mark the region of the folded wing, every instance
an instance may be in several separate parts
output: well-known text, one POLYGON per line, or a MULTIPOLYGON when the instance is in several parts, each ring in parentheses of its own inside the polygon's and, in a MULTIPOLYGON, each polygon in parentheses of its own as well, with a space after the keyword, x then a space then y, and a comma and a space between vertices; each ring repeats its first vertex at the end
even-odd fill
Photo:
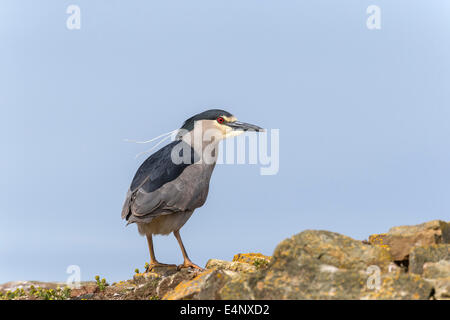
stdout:
POLYGON ((149 222, 155 217, 166 214, 189 210, 189 190, 184 190, 183 181, 176 180, 186 168, 192 163, 196 157, 194 150, 183 141, 175 141, 162 148, 145 160, 136 173, 126 197, 122 212, 122 218, 126 219, 128 223, 139 222, 149 222), (177 164, 172 161, 172 150, 175 148, 183 157, 183 152, 190 151, 190 162, 177 164))

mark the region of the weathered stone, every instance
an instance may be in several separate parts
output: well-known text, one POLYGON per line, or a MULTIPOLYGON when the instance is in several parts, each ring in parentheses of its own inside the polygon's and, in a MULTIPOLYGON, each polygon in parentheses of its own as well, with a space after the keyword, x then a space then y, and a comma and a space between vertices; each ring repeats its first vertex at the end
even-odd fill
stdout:
POLYGON ((225 283, 231 279, 230 273, 232 271, 210 269, 201 273, 193 279, 189 281, 183 281, 170 292, 166 294, 163 298, 165 300, 212 300, 221 298, 219 292, 225 283))
POLYGON ((240 262, 249 264, 259 268, 259 267, 263 267, 269 264, 272 258, 273 257, 262 255, 264 254, 258 253, 241 253, 234 255, 232 262, 240 262))
POLYGON ((228 300, 254 300, 255 298, 253 293, 253 289, 249 285, 249 274, 239 274, 234 277, 229 281, 221 288, 219 292, 219 296, 223 299, 228 300))
POLYGON ((415 247, 412 251, 409 258, 409 271, 418 274, 422 274, 424 264, 428 262, 437 262, 441 260, 450 260, 450 244, 439 244, 437 245, 433 245, 422 247, 415 247))
POLYGON ((152 278, 154 279, 150 279, 145 283, 138 285, 134 290, 130 290, 125 296, 125 299, 138 300, 147 300, 152 297, 158 297, 157 290, 160 279, 161 278, 152 278))
POLYGON ((172 290, 181 282, 191 280, 201 272, 189 269, 182 269, 179 271, 170 269, 168 270, 157 270, 160 272, 148 272, 141 274, 135 274, 133 280, 135 287, 126 294, 125 299, 143 299, 147 300, 150 298, 155 299, 159 299, 172 290))
POLYGON ((407 260, 412 249, 418 246, 426 246, 434 244, 450 243, 450 223, 438 220, 428 222, 411 226, 400 226, 391 228, 388 233, 371 235, 369 238, 369 243, 380 246, 389 250, 392 256, 394 261, 402 261, 407 260))
POLYGON ((445 278, 431 279, 426 280, 433 286, 434 290, 434 298, 438 300, 450 300, 450 277, 445 278))
POLYGON ((379 247, 364 244, 361 242, 340 234, 327 231, 323 231, 307 230, 281 242, 275 250, 272 263, 272 266, 282 270, 284 264, 303 255, 307 255, 318 260, 322 264, 326 264, 345 269, 364 269, 370 265, 377 265, 382 268, 387 268, 391 261, 391 257, 388 251, 379 247))
POLYGON ((157 279, 162 277, 159 274, 151 272, 146 272, 144 273, 137 273, 133 275, 133 283, 137 285, 142 284, 144 284, 152 280, 157 279))
POLYGON ((191 280, 201 273, 200 272, 196 270, 192 271, 188 269, 182 269, 181 271, 174 274, 168 277, 162 278, 158 285, 156 293, 158 297, 162 297, 166 295, 166 294, 174 289, 179 284, 183 281, 187 281, 191 280))
POLYGON ((176 265, 170 265, 168 266, 154 267, 150 270, 146 272, 142 273, 138 273, 134 274, 133 278, 136 283, 144 283, 150 279, 166 277, 170 276, 178 272, 176 265))
POLYGON ((426 262, 423 266, 423 272, 422 277, 430 283, 434 288, 434 299, 450 299, 450 260, 441 260, 437 262, 426 262))
POLYGON ((444 278, 450 277, 450 260, 441 260, 437 262, 428 262, 423 265, 423 275, 422 273, 423 278, 431 279, 444 278))
POLYGON ((220 292, 223 299, 318 299, 357 299, 365 283, 367 276, 362 272, 351 270, 339 269, 333 266, 318 263, 314 258, 308 257, 302 257, 300 265, 296 269, 296 273, 291 267, 287 273, 280 270, 259 271, 259 275, 248 275, 248 277, 241 277, 227 283, 220 292))
POLYGON ((73 298, 95 293, 98 289, 98 287, 96 284, 92 284, 90 285, 84 285, 77 289, 72 289, 70 293, 71 298, 73 298))
POLYGON ((404 269, 396 264, 397 263, 392 262, 388 265, 388 269, 387 267, 389 273, 393 273, 402 272, 404 271, 404 269))
POLYGON ((225 299, 358 299, 366 284, 368 275, 364 272, 369 265, 377 265, 382 269, 386 270, 390 262, 390 255, 385 249, 364 244, 361 242, 339 234, 325 231, 313 231, 309 230, 296 235, 280 243, 275 250, 272 260, 267 269, 256 272, 245 277, 235 279, 224 286, 220 292, 221 296, 225 299))
POLYGON ((381 283, 379 289, 375 288, 371 289, 365 286, 360 298, 361 299, 386 300, 425 300, 430 299, 433 291, 433 288, 431 284, 419 277, 421 276, 402 273, 388 273, 384 274, 381 274, 381 283))
POLYGON ((234 256, 233 261, 226 261, 214 259, 209 260, 204 271, 189 269, 178 270, 174 267, 157 267, 148 272, 135 274, 131 280, 121 281, 105 287, 94 282, 82 283, 81 288, 69 290, 53 290, 59 287, 64 287, 64 283, 44 283, 32 281, 12 282, 0 286, 0 299, 91 299, 95 300, 152 299, 238 299, 246 300, 257 299, 450 299, 450 251, 448 223, 440 221, 433 221, 416 226, 395 227, 385 234, 371 236, 370 241, 365 243, 334 232, 307 230, 281 242, 276 248, 272 258, 258 253, 241 253, 234 256), (49 290, 30 290, 31 285, 49 290))
POLYGON ((450 243, 450 223, 440 220, 433 220, 431 221, 416 225, 398 226, 390 228, 388 233, 393 235, 412 236, 421 233, 428 233, 433 235, 438 243, 450 243))
POLYGON ((211 259, 207 262, 206 267, 206 269, 231 270, 230 271, 238 272, 242 272, 246 273, 251 272, 255 272, 257 269, 257 267, 247 263, 239 262, 235 261, 233 262, 215 259, 211 259))

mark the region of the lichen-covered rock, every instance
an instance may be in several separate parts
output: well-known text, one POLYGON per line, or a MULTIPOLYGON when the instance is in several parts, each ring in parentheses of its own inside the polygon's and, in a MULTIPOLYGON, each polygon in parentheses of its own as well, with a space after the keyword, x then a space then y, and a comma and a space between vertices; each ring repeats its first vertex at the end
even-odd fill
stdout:
POLYGON ((432 245, 421 247, 415 247, 411 252, 409 259, 409 272, 417 274, 422 274, 424 264, 428 262, 437 262, 441 260, 450 260, 450 244, 439 244, 437 245, 432 245))
POLYGON ((209 269, 199 274, 193 279, 188 281, 184 281, 179 284, 171 291, 166 294, 163 298, 165 300, 212 300, 221 299, 219 292, 223 285, 232 278, 232 271, 223 270, 209 269))
POLYGON ((432 285, 417 275, 406 274, 401 272, 397 272, 393 273, 385 273, 381 274, 380 288, 369 289, 368 286, 365 286, 360 298, 364 300, 368 299, 375 300, 427 300, 432 296, 433 290, 432 285))
POLYGON ((435 291, 434 296, 437 299, 450 299, 450 260, 441 260, 437 262, 426 262, 423 266, 423 270, 422 277, 427 281, 433 286, 435 291))
POLYGON ((220 292, 223 298, 228 299, 358 299, 366 285, 368 275, 365 271, 368 266, 373 265, 380 267, 380 270, 387 270, 390 260, 390 255, 385 249, 364 244, 358 241, 342 235, 326 231, 316 231, 308 230, 283 241, 276 248, 271 262, 267 268, 247 276, 235 279, 224 286, 220 292))
POLYGON ((250 272, 255 272, 257 269, 257 267, 253 265, 246 263, 235 261, 231 261, 233 262, 222 260, 214 259, 210 259, 207 263, 205 268, 208 269, 228 270, 230 271, 247 273, 250 272))
POLYGON ((136 273, 133 277, 134 283, 139 284, 148 282, 150 280, 157 278, 169 277, 177 273, 178 271, 176 266, 168 265, 170 266, 167 266, 155 267, 148 271, 149 272, 140 273, 136 273))
POLYGON ((128 281, 128 289, 132 288, 122 297, 125 299, 139 300, 144 299, 146 300, 151 299, 160 299, 182 282, 192 280, 202 272, 196 269, 186 268, 179 270, 175 267, 171 266, 166 267, 162 267, 154 268, 148 272, 135 274, 132 281, 128 281))
POLYGON ((249 285, 250 278, 249 273, 245 274, 239 274, 235 276, 229 281, 220 289, 218 294, 222 299, 227 300, 254 300, 255 298, 253 290, 249 285))
POLYGON ((183 269, 179 271, 167 270, 168 271, 159 270, 159 273, 151 272, 143 274, 134 275, 135 282, 139 283, 135 289, 129 292, 124 298, 126 299, 141 300, 141 299, 148 300, 149 298, 156 299, 160 299, 169 292, 170 292, 179 284, 183 281, 189 281, 199 274, 198 270, 183 269))
POLYGON ((93 284, 89 284, 78 287, 80 288, 75 288, 71 290, 70 298, 83 298, 91 295, 98 291, 98 287, 97 285, 92 283, 93 284))
POLYGON ((392 235, 413 236, 421 233, 428 234, 432 234, 435 238, 436 243, 450 243, 450 223, 440 220, 433 220, 420 224, 416 225, 400 226, 391 227, 388 233, 392 235))
POLYGON ((83 282, 80 288, 60 288, 65 284, 32 282, 11 282, 0 286, 0 300, 57 299, 132 300, 175 299, 240 299, 244 300, 261 299, 450 299, 450 251, 448 223, 437 220, 415 226, 394 227, 386 234, 370 236, 370 242, 362 242, 340 234, 326 231, 307 230, 283 241, 277 246, 272 257, 257 253, 240 253, 235 255, 232 261, 213 259, 209 260, 204 271, 191 268, 179 270, 173 266, 152 268, 149 272, 135 274, 132 279, 110 284, 96 276, 96 282, 83 282))
POLYGON ((240 262, 249 264, 259 268, 267 266, 270 262, 272 258, 273 257, 262 255, 264 254, 258 253, 241 253, 234 255, 232 262, 240 262))
POLYGON ((434 298, 440 300, 450 300, 450 278, 448 277, 446 278, 431 279, 427 280, 433 287, 434 289, 434 298))
POLYGON ((256 271, 267 267, 270 262, 272 257, 264 255, 260 253, 239 253, 239 254, 234 255, 232 262, 228 261, 216 259, 212 259, 208 260, 205 268, 210 269, 227 270, 239 273, 251 273, 256 271))
POLYGON ((191 280, 197 276, 200 272, 196 270, 183 269, 178 272, 168 277, 162 278, 162 279, 158 284, 157 290, 156 293, 158 297, 162 297, 166 295, 166 294, 174 289, 179 284, 184 281, 188 281, 191 280))
POLYGON ((151 272, 147 272, 143 273, 135 273, 133 276, 133 283, 137 285, 144 284, 150 281, 161 277, 159 274, 151 272))
POLYGON ((422 273, 423 278, 430 279, 445 278, 450 277, 450 260, 441 260, 437 262, 428 262, 423 265, 423 275, 422 273))
POLYGON ((259 275, 249 275, 246 277, 237 278, 225 285, 220 292, 221 296, 225 299, 336 299, 358 299, 363 288, 366 282, 367 276, 364 272, 352 270, 340 269, 330 265, 321 264, 310 257, 303 257, 300 266, 296 270, 292 269, 288 272, 284 272, 280 270, 268 270, 266 274, 263 270, 259 275))
POLYGON ((394 261, 402 261, 407 260, 412 249, 418 246, 426 246, 434 244, 450 243, 450 223, 438 220, 433 220, 433 221, 411 226, 400 226, 391 228, 388 233, 371 235, 369 238, 369 243, 380 246, 389 250, 392 256, 394 261))
POLYGON ((272 266, 282 270, 283 265, 304 255, 308 255, 317 260, 322 264, 326 264, 345 269, 364 269, 370 265, 377 265, 385 270, 391 261, 391 257, 388 251, 382 248, 365 244, 360 241, 351 238, 334 232, 324 231, 307 230, 281 242, 276 248, 273 257, 272 266))

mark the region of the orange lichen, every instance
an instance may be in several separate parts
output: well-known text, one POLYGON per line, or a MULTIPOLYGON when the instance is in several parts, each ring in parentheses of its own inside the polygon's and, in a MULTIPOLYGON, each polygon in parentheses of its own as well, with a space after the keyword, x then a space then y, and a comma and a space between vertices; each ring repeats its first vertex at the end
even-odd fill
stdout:
POLYGON ((389 245, 384 243, 384 238, 388 235, 385 233, 381 234, 376 234, 369 236, 369 243, 379 246, 388 250, 390 250, 390 246, 389 245))
POLYGON ((232 262, 241 262, 251 264, 253 265, 256 262, 254 261, 265 260, 267 263, 271 261, 272 257, 263 255, 264 254, 258 253, 241 253, 234 255, 232 262))

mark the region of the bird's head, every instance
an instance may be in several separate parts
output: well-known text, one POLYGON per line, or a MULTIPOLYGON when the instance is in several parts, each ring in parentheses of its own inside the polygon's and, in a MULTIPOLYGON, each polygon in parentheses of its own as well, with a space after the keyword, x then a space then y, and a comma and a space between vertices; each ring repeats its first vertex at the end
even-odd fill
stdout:
POLYGON ((195 115, 186 120, 180 129, 177 138, 181 139, 185 134, 202 129, 203 134, 210 132, 214 132, 214 136, 220 139, 223 139, 241 134, 245 131, 250 131, 261 132, 265 129, 255 125, 238 121, 236 117, 227 111, 219 109, 211 109, 195 115))

